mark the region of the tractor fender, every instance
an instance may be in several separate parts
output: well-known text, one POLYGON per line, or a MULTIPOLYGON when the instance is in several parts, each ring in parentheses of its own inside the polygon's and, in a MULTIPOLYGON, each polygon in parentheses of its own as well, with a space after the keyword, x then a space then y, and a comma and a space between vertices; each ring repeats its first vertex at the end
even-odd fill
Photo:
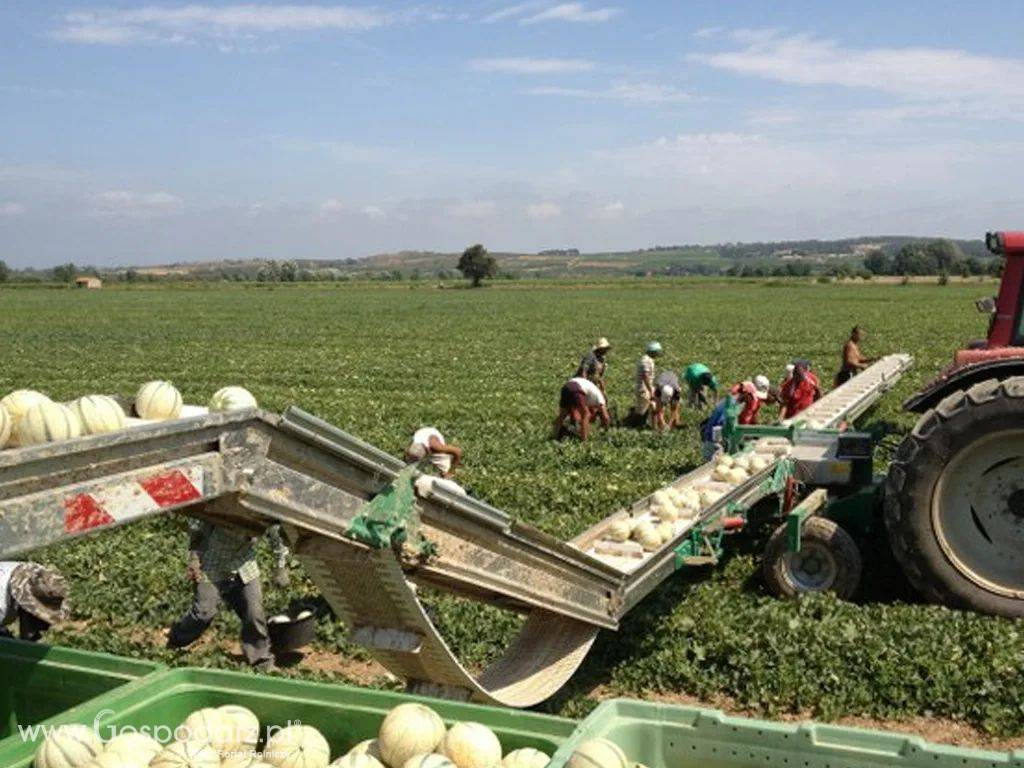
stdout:
POLYGON ((963 365, 955 365, 946 369, 920 391, 903 402, 903 409, 911 412, 922 413, 934 407, 950 394, 958 390, 966 390, 979 382, 991 379, 1003 380, 1015 376, 1024 376, 1024 357, 983 360, 963 365))

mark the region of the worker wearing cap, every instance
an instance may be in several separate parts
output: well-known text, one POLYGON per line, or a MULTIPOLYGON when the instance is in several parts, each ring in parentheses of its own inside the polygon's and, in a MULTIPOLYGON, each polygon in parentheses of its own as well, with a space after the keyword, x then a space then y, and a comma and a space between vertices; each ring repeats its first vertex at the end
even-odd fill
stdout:
POLYGON ((170 629, 167 643, 169 648, 185 648, 200 638, 215 618, 222 602, 226 602, 241 620, 241 646, 247 661, 258 670, 268 672, 274 670, 260 579, 260 574, 255 555, 256 538, 249 533, 214 524, 208 521, 189 518, 190 541, 186 576, 195 586, 193 601, 187 611, 170 629))
POLYGON ((833 384, 837 387, 845 383, 878 359, 876 358, 868 358, 861 353, 859 344, 866 338, 866 331, 861 326, 854 326, 849 337, 842 350, 842 360, 840 369, 835 376, 833 384))
POLYGON ((427 426, 421 428, 414 433, 411 441, 405 452, 406 460, 410 462, 418 462, 428 458, 433 465, 439 470, 444 478, 451 478, 456 467, 461 464, 462 452, 459 447, 447 443, 442 433, 437 428, 427 426))
POLYGON ((679 378, 674 372, 666 370, 658 373, 655 379, 654 421, 656 430, 670 430, 680 424, 681 387, 679 378))
POLYGON ((663 347, 657 340, 648 343, 643 354, 637 364, 635 378, 633 414, 639 420, 646 422, 652 412, 655 395, 655 359, 663 354, 663 347))
POLYGON ((606 398, 596 384, 583 377, 574 377, 563 385, 560 394, 559 410, 553 425, 553 438, 557 440, 567 434, 567 419, 570 426, 577 428, 581 441, 587 441, 589 434, 589 426, 594 417, 598 417, 606 429, 610 424, 610 417, 607 409, 606 398))
POLYGON ((55 570, 32 562, 0 562, 0 636, 11 636, 12 632, 7 628, 18 622, 18 636, 23 640, 37 641, 48 628, 66 619, 69 612, 67 581, 55 570))
POLYGON ((683 376, 688 388, 688 401, 691 407, 702 409, 706 408, 709 402, 708 397, 708 391, 718 394, 718 381, 710 369, 705 365, 699 362, 688 365, 683 372, 683 376))
POLYGON ((792 418, 813 404, 821 395, 819 382, 811 370, 811 365, 809 361, 801 359, 794 361, 794 370, 780 388, 781 407, 779 416, 780 420, 792 418))
POLYGON ((601 337, 592 349, 582 360, 576 372, 576 376, 585 378, 596 384, 606 396, 605 382, 606 356, 612 348, 607 338, 601 337))
POLYGON ((758 423, 758 413, 763 403, 767 400, 769 384, 766 376, 759 375, 752 381, 744 381, 734 386, 731 393, 742 406, 737 420, 740 425, 754 425, 758 423))

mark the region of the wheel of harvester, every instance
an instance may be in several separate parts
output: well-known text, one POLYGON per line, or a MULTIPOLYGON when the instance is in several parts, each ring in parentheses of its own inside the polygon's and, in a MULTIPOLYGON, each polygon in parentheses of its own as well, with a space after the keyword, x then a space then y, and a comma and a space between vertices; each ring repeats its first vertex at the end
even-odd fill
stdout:
POLYGON ((851 597, 861 580, 861 555, 855 542, 845 530, 832 520, 820 517, 810 517, 804 524, 800 552, 789 552, 787 545, 787 525, 782 523, 770 538, 765 550, 762 566, 765 582, 772 593, 780 597, 791 598, 807 593, 818 592, 832 592, 842 599, 851 597))
POLYGON ((919 419, 912 433, 902 443, 890 467, 886 490, 885 517, 893 550, 911 583, 931 601, 955 607, 1013 617, 1024 617, 1024 376, 1000 380, 989 380, 950 395, 919 419))

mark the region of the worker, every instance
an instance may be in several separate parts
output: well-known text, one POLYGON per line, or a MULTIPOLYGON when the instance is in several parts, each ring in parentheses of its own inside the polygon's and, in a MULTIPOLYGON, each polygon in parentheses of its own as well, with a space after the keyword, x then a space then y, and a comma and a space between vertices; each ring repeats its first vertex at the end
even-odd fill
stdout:
POLYGON ((589 426, 594 417, 598 417, 605 429, 611 424, 605 397, 595 383, 583 377, 574 377, 564 384, 560 393, 559 411, 553 425, 553 439, 560 439, 572 429, 577 430, 581 441, 587 441, 589 434, 589 426))
POLYGON ((596 384, 607 399, 605 384, 605 374, 607 365, 606 358, 611 346, 607 338, 601 337, 592 349, 582 360, 576 372, 576 376, 585 378, 596 384))
POLYGON ((820 386, 818 380, 813 372, 809 361, 801 359, 794 362, 794 368, 792 374, 784 381, 780 391, 781 408, 779 416, 780 420, 792 418, 813 404, 821 395, 820 386))
POLYGON ((659 373, 655 379, 654 422, 655 428, 659 431, 669 431, 681 423, 680 415, 681 389, 679 377, 673 372, 667 370, 659 373))
POLYGON ((655 340, 647 344, 645 352, 638 361, 636 369, 634 393, 634 404, 632 410, 633 419, 638 427, 645 424, 652 418, 652 412, 655 393, 655 359, 663 354, 662 345, 655 340))
POLYGON ((444 478, 451 478, 462 460, 462 452, 459 447, 447 443, 442 433, 434 427, 425 426, 419 429, 413 434, 411 442, 405 452, 406 460, 410 462, 418 462, 428 458, 433 465, 439 470, 444 478))
POLYGON ((53 625, 65 620, 69 614, 68 589, 65 580, 56 570, 31 562, 0 562, 0 636, 12 637, 13 633, 9 628, 18 623, 18 636, 23 640, 35 642, 53 625))
POLYGON ((848 381, 871 364, 878 359, 863 356, 860 350, 860 344, 866 337, 866 331, 860 326, 854 326, 849 337, 843 348, 841 366, 834 378, 834 386, 838 387, 848 381))
POLYGON ((688 387, 688 402, 691 407, 702 410, 708 406, 708 391, 713 392, 717 397, 718 387, 718 381, 710 369, 700 362, 691 364, 683 370, 683 377, 688 387))
POLYGON ((742 407, 737 420, 740 425, 754 425, 758 423, 758 413, 763 403, 769 398, 769 383, 766 376, 758 375, 751 381, 744 381, 734 386, 731 393, 742 407))
POLYGON ((241 620, 241 642, 243 653, 249 664, 259 671, 269 672, 275 669, 271 652, 259 572, 254 549, 257 539, 248 533, 190 517, 189 522, 190 541, 186 577, 194 586, 194 598, 186 613, 170 628, 167 644, 171 648, 185 648, 200 638, 215 618, 222 602, 226 602, 241 620))

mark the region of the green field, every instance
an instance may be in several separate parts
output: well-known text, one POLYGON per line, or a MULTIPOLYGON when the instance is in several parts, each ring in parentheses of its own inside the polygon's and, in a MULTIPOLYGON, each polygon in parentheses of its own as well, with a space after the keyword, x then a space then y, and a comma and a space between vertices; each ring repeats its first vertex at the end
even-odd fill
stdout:
MULTIPOLYGON (((482 290, 439 290, 423 285, 74 291, 60 290, 0 291, 5 365, 0 370, 0 390, 32 386, 62 400, 96 391, 130 395, 141 381, 160 377, 175 381, 189 402, 203 403, 219 386, 242 383, 274 411, 294 403, 396 454, 415 427, 433 423, 464 448, 468 463, 462 479, 474 494, 562 538, 570 536, 698 463, 693 413, 684 429, 665 436, 614 429, 586 445, 547 440, 560 386, 596 336, 611 337, 610 393, 621 413, 629 404, 634 361, 646 340, 659 338, 672 367, 702 359, 729 382, 764 371, 776 380, 789 358, 808 356, 830 380, 844 336, 855 321, 869 328, 868 352, 908 351, 918 366, 873 416, 906 431, 913 420, 898 409, 901 400, 939 367, 966 338, 984 334, 984 320, 973 311, 972 299, 994 292, 992 284, 870 285, 626 281, 588 285, 507 283, 482 290)), ((784 604, 766 595, 757 576, 757 540, 740 538, 726 563, 714 572, 684 574, 664 584, 630 615, 618 633, 604 633, 569 689, 546 708, 578 715, 599 695, 687 697, 770 715, 803 714, 828 719, 855 716, 888 720, 955 719, 998 737, 1024 732, 1024 643, 1018 623, 919 605, 881 543, 866 552, 866 585, 853 604, 824 598, 784 604)), ((214 626, 213 641, 188 654, 163 650, 159 634, 186 606, 184 523, 167 519, 51 549, 39 556, 60 566, 74 582, 75 622, 54 635, 61 643, 162 659, 177 664, 239 665, 230 653, 237 625, 227 614, 214 626)), ((463 658, 477 665, 496 654, 515 630, 515 618, 435 596, 440 621, 463 658)), ((317 651, 338 651, 346 662, 316 671, 305 665, 284 673, 367 681, 367 657, 346 642, 343 627, 323 621, 317 651)), ((268 609, 286 603, 290 595, 269 588, 268 609)), ((291 594, 312 591, 297 570, 291 594)))

